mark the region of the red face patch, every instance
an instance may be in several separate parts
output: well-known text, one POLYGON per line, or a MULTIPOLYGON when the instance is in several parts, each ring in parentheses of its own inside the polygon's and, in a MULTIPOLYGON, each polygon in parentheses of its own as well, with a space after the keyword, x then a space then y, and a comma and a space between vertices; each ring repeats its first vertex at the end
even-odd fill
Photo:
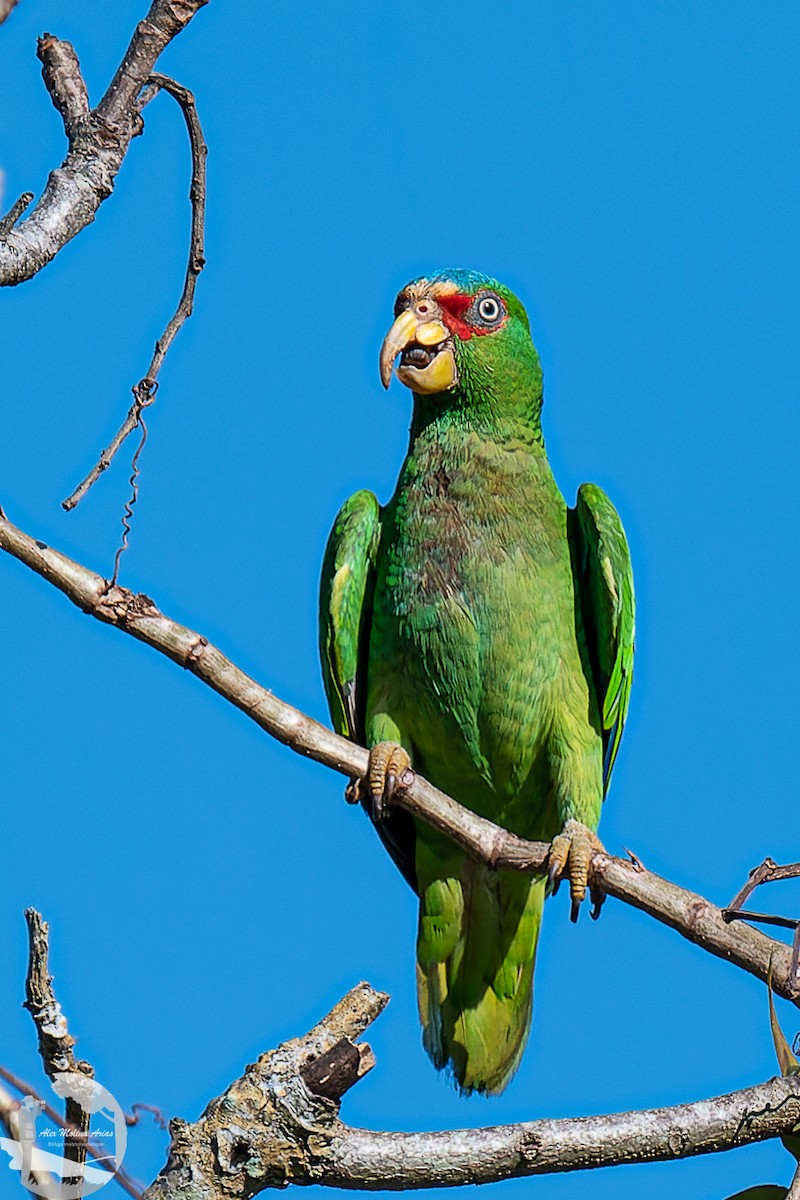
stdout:
POLYGON ((473 305, 475 297, 462 293, 456 293, 449 295, 440 295, 436 297, 437 302, 441 308, 444 321, 450 332, 456 335, 462 340, 468 340, 475 336, 481 336, 495 332, 505 324, 507 313, 503 315, 503 320, 492 326, 487 326, 465 320, 466 315, 473 305))

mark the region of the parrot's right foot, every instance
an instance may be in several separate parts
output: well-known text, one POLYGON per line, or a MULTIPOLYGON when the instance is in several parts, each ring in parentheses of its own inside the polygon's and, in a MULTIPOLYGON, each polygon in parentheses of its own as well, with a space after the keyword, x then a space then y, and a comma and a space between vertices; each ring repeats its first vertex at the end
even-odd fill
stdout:
POLYGON ((379 822, 386 816, 396 793, 411 785, 414 778, 409 754, 400 744, 393 742, 381 742, 370 749, 367 776, 363 783, 370 803, 372 819, 379 822))
POLYGON ((571 905, 570 919, 573 923, 577 921, 581 905, 588 889, 593 901, 592 917, 598 917, 603 900, 600 890, 591 883, 591 860, 595 853, 605 853, 605 848, 594 832, 578 821, 571 819, 566 821, 562 830, 552 841, 549 853, 548 885, 552 892, 556 891, 563 876, 568 876, 570 885, 571 905))

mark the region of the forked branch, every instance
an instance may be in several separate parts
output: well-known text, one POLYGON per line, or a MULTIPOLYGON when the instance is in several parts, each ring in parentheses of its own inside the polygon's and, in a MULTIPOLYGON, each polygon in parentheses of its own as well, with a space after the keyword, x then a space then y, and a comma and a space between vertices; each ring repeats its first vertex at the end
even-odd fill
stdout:
POLYGON ((137 100, 163 50, 187 25, 208 0, 154 0, 146 17, 138 24, 125 55, 98 107, 89 110, 78 61, 72 46, 48 35, 40 42, 39 53, 43 61, 45 82, 64 123, 70 147, 62 165, 51 173, 42 196, 24 221, 0 233, 0 286, 15 285, 29 279, 50 262, 61 249, 93 220, 98 208, 113 190, 115 179, 133 137, 143 128, 137 100))
POLYGON ((177 1200, 186 1196, 190 1182, 192 1200, 248 1197, 268 1187, 313 1183, 355 1190, 400 1190, 493 1182, 501 1179, 640 1162, 664 1161, 722 1151, 790 1132, 800 1120, 800 1078, 778 1078, 734 1093, 667 1108, 570 1119, 539 1120, 498 1127, 421 1133, 377 1132, 350 1128, 338 1120, 338 1094, 320 1093, 308 1073, 323 1052, 357 1044, 355 1040, 382 1009, 387 999, 364 983, 354 989, 305 1037, 293 1040, 264 1055, 207 1108, 197 1123, 171 1122, 172 1148, 167 1166, 145 1193, 144 1200, 177 1200))
MULTIPOLYGON (((357 1190, 400 1190, 496 1181, 505 1178, 642 1162, 663 1161, 722 1151, 792 1133, 800 1122, 800 1077, 792 1075, 707 1100, 665 1108, 573 1119, 541 1120, 497 1127, 421 1133, 376 1132, 350 1128, 338 1119, 342 1096, 376 1065, 370 1047, 359 1039, 387 1005, 388 997, 363 982, 351 990, 310 1032, 260 1056, 193 1124, 175 1118, 170 1124, 171 1146, 167 1164, 145 1194, 145 1200, 243 1200, 269 1187, 312 1183, 357 1190)), ((71 1040, 53 992, 47 965, 48 929, 38 913, 28 910, 31 951, 27 990, 47 1074, 76 1069, 71 1040)), ((13 1104, 0 1090, 0 1123, 13 1130, 13 1104)), ((133 1195, 138 1194, 130 1179, 120 1170, 116 1179, 133 1195)))

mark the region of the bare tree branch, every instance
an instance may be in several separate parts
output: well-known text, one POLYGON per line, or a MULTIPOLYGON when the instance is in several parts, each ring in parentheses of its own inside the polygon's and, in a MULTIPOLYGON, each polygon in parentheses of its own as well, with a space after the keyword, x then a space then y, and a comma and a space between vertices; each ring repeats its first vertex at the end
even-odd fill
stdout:
POLYGON ((0 24, 4 23, 7 19, 12 11, 16 6, 19 0, 0 0, 0 24))
POLYGON ((738 1092, 673 1107, 575 1119, 541 1120, 499 1127, 424 1133, 384 1133, 349 1128, 338 1120, 339 1092, 320 1094, 309 1074, 323 1047, 351 1046, 382 1008, 386 998, 361 983, 304 1038, 295 1039, 260 1057, 222 1096, 210 1103, 197 1123, 171 1122, 172 1145, 167 1165, 145 1193, 145 1200, 218 1200, 252 1196, 267 1187, 312 1183, 358 1190, 396 1190, 490 1182, 515 1177, 633 1163, 670 1160, 721 1151, 790 1132, 800 1120, 800 1078, 779 1078, 738 1092))
POLYGON ((6 234, 16 223, 34 198, 32 192, 25 192, 19 198, 5 216, 0 219, 0 237, 6 234))
POLYGON ((77 133, 80 123, 90 110, 87 88, 82 76, 77 55, 71 42, 61 40, 46 32, 37 42, 37 55, 42 63, 42 73, 45 84, 55 107, 61 116, 70 144, 77 133))
MULTIPOLYGON (((10 1084, 17 1092, 24 1096, 30 1096, 40 1103, 45 1114, 54 1124, 67 1132, 70 1128, 65 1120, 30 1083, 16 1075, 0 1063, 0 1077, 10 1084)), ((113 1180, 135 1200, 141 1200, 142 1190, 123 1167, 118 1167, 113 1180)), ((125 1117, 127 1126, 138 1125, 140 1117, 136 1110, 143 1109, 153 1113, 154 1118, 162 1129, 166 1129, 167 1125, 160 1111, 153 1106, 145 1104, 133 1104, 132 1114, 125 1117)), ((86 1143, 87 1150, 97 1162, 107 1163, 108 1159, 107 1148, 89 1138, 86 1143)))
MULTIPOLYGON (((191 203, 192 219, 189 254, 182 294, 176 310, 158 341, 146 374, 133 389, 134 401, 122 425, 108 446, 102 452, 95 466, 62 505, 67 511, 74 508, 109 465, 128 436, 138 427, 142 427, 142 438, 135 456, 136 461, 146 438, 143 410, 154 402, 157 388, 157 377, 173 340, 184 323, 192 314, 196 281, 205 264, 204 241, 207 148, 198 116, 193 93, 165 75, 155 73, 148 79, 148 87, 139 99, 140 110, 162 89, 169 92, 180 105, 189 133, 192 159, 192 175, 189 194, 191 203)), ((133 495, 127 506, 122 547, 117 552, 112 579, 116 582, 120 556, 126 547, 129 528, 130 511, 137 498, 136 479, 139 471, 135 460, 132 464, 132 479, 133 495)))
MULTIPOLYGON (((295 751, 353 779, 365 775, 368 761, 367 751, 327 729, 255 682, 204 637, 163 615, 148 596, 110 585, 105 579, 13 526, 0 508, 0 547, 59 589, 81 610, 153 647, 193 674, 256 722, 265 731, 295 751)), ((773 990, 800 1006, 800 1002, 791 968, 791 948, 742 923, 728 924, 719 908, 702 897, 644 870, 641 864, 598 853, 592 861, 593 884, 604 892, 637 907, 711 953, 766 981, 771 969, 773 990)), ((469 811, 417 775, 399 796, 398 803, 460 844, 466 851, 493 867, 539 873, 547 863, 548 844, 528 842, 469 811)))
POLYGON ((136 101, 163 50, 209 0, 153 0, 147 17, 140 22, 112 82, 98 106, 78 119, 77 57, 68 69, 64 55, 59 60, 60 78, 70 77, 70 100, 57 101, 52 87, 50 92, 63 117, 69 142, 69 151, 62 165, 51 173, 43 194, 29 216, 22 223, 0 235, 0 286, 12 286, 31 278, 93 220, 99 206, 111 193, 118 172, 133 136, 142 131, 142 122, 136 101))
POLYGON ((37 910, 31 908, 24 911, 29 933, 29 962, 26 983, 26 997, 25 1006, 31 1014, 36 1027, 39 1041, 39 1050, 45 1072, 51 1080, 60 1073, 74 1073, 79 1069, 74 1053, 75 1039, 70 1035, 66 1019, 52 989, 52 977, 49 973, 49 928, 37 910))
MULTIPOLYGON (((37 910, 30 908, 25 913, 29 934, 29 963, 26 984, 26 1007, 31 1014, 38 1033, 39 1049, 45 1072, 51 1080, 64 1073, 78 1073, 93 1079, 95 1071, 88 1062, 76 1060, 73 1048, 76 1042, 69 1032, 66 1020, 54 993, 48 964, 49 942, 49 927, 37 910)), ((72 1098, 66 1097, 64 1157, 82 1168, 85 1161, 90 1119, 91 1114, 72 1098)))
MULTIPOLYGON (((94 1071, 90 1063, 76 1059, 74 1052, 75 1040, 69 1031, 67 1023, 52 986, 52 977, 49 972, 49 927, 37 910, 31 908, 24 911, 29 933, 29 962, 26 980, 26 1007, 30 1012, 38 1034, 39 1050, 45 1072, 51 1080, 64 1073, 83 1075, 93 1080, 94 1071)), ((106 1148, 95 1145, 89 1138, 90 1111, 68 1095, 65 1102, 65 1117, 63 1121, 46 1101, 41 1101, 49 1116, 65 1130, 64 1158, 75 1163, 82 1169, 88 1151, 99 1161, 107 1161, 106 1148)), ((129 1175, 120 1166, 114 1178, 135 1200, 139 1200, 141 1193, 129 1175)), ((31 1095, 37 1096, 28 1086, 3 1069, 3 1076, 17 1087, 27 1087, 31 1095)), ((79 1182, 80 1176, 76 1177, 71 1183, 79 1182)))

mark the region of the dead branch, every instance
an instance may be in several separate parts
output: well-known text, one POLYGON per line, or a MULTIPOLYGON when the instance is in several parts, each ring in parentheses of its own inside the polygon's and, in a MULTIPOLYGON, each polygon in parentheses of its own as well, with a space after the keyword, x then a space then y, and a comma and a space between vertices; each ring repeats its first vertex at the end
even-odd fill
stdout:
POLYGON ((76 51, 70 42, 61 40, 46 32, 38 39, 37 54, 42 64, 42 77, 55 107, 61 116, 70 144, 77 134, 81 121, 89 114, 89 102, 87 89, 83 79, 76 51))
POLYGON ((321 1092, 312 1077, 314 1063, 343 1045, 355 1049, 355 1040, 384 1007, 386 998, 362 983, 306 1036, 289 1042, 262 1056, 191 1124, 177 1120, 171 1122, 172 1146, 166 1167, 145 1193, 144 1200, 177 1200, 191 1193, 192 1200, 230 1200, 288 1184, 315 1184, 358 1190, 397 1190, 491 1182, 506 1178, 644 1162, 671 1160, 726 1150, 790 1132, 800 1119, 800 1078, 777 1078, 747 1089, 706 1100, 666 1108, 574 1119, 540 1120, 499 1127, 424 1133, 375 1132, 349 1128, 337 1119, 342 1088, 321 1092))
MULTIPOLYGON (((760 924, 772 925, 793 930, 792 952, 789 970, 790 979, 793 983, 796 991, 800 989, 800 920, 755 912, 741 908, 745 901, 755 889, 766 883, 782 881, 800 876, 800 863, 778 865, 769 857, 750 872, 748 880, 727 908, 722 910, 723 919, 727 922, 738 920, 745 920, 760 924)), ((800 1181, 798 1181, 798 1192, 800 1192, 800 1181)))
MULTIPOLYGON (((192 673, 257 723, 265 731, 295 751, 351 778, 362 777, 367 770, 368 752, 316 722, 251 679, 206 638, 164 615, 150 598, 110 584, 99 575, 13 526, 0 508, 0 547, 55 586, 83 611, 149 645, 192 673)), ((649 914, 709 952, 766 981, 771 970, 773 990, 800 1006, 800 999, 791 967, 791 948, 740 922, 727 923, 720 908, 704 898, 645 870, 640 863, 598 853, 592 862, 593 886, 649 914)), ((491 867, 541 873, 547 860, 549 845, 527 841, 474 814, 417 775, 397 800, 404 808, 452 838, 468 852, 491 867)))
MULTIPOLYGON (((126 517, 130 520, 130 510, 137 497, 136 478, 138 474, 137 461, 147 435, 143 411, 154 402, 157 388, 157 378, 167 353, 180 328, 192 314, 196 281, 205 264, 204 249, 204 234, 206 191, 206 167, 207 149, 192 92, 164 74, 152 73, 148 80, 147 87, 139 99, 138 107, 140 111, 162 88, 175 98, 182 111, 189 135, 192 161, 192 174, 189 194, 192 214, 189 254, 182 293, 176 310, 156 344, 152 359, 145 375, 133 388, 134 401, 122 425, 110 443, 102 452, 96 465, 61 505, 68 511, 74 508, 109 465, 128 436, 139 426, 142 430, 142 438, 132 464, 132 498, 129 502, 126 517)), ((123 543, 116 555, 113 579, 116 583, 120 556, 127 544, 129 526, 124 519, 123 543)))
MULTIPOLYGON (((0 1063, 0 1077, 23 1096, 29 1096, 39 1102, 44 1113, 52 1123, 67 1132, 71 1130, 67 1123, 32 1084, 16 1075, 0 1063)), ((113 1180, 135 1200, 141 1200, 142 1194, 141 1189, 123 1167, 118 1167, 113 1180)), ((167 1125, 160 1111, 147 1104, 133 1104, 132 1115, 125 1118, 127 1126, 138 1124, 140 1119, 136 1109, 143 1109, 159 1114, 155 1118, 162 1129, 166 1129, 167 1125)), ((107 1149, 90 1138, 86 1142, 87 1150, 97 1162, 107 1162, 107 1149)), ((0 1095, 7 1094, 0 1087, 0 1095)), ((0 1121, 3 1114, 0 1110, 0 1121)))
POLYGON ((12 11, 16 6, 19 0, 0 0, 0 24, 4 23, 7 19, 12 11))
MULTIPOLYGON (((69 1032, 66 1019, 55 996, 48 966, 49 940, 49 928, 39 912, 32 908, 25 911, 29 934, 29 963, 26 984, 26 1007, 30 1012, 37 1030, 40 1054, 45 1072, 51 1080, 64 1073, 78 1073, 94 1078, 93 1068, 88 1062, 76 1060, 73 1048, 76 1042, 69 1032)), ((82 1167, 85 1161, 90 1119, 91 1114, 72 1098, 67 1096, 65 1106, 65 1125, 64 1158, 82 1167)))
POLYGON ((34 198, 32 192, 25 192, 18 199, 12 207, 0 221, 0 237, 4 236, 16 223, 34 198))
POLYGON ((98 207, 110 194, 132 138, 142 130, 142 120, 136 101, 163 50, 187 25, 208 0, 153 0, 146 18, 138 24, 125 55, 109 87, 97 107, 81 115, 80 91, 85 91, 74 50, 71 57, 63 48, 69 45, 52 38, 52 45, 60 48, 51 62, 53 86, 45 75, 52 98, 63 118, 69 143, 68 153, 62 165, 51 173, 41 198, 24 221, 0 234, 0 286, 12 286, 28 280, 52 260, 58 252, 93 220, 98 207))
MULTIPOLYGON (((24 911, 29 933, 29 962, 26 980, 26 1007, 31 1015, 37 1030, 39 1050, 45 1072, 52 1081, 61 1074, 79 1074, 93 1080, 94 1070, 90 1063, 76 1059, 74 1052, 75 1040, 69 1031, 66 1019, 56 998, 49 969, 49 927, 37 910, 32 908, 24 911)), ((106 1161, 106 1148, 95 1145, 89 1138, 91 1112, 69 1094, 65 1101, 65 1116, 63 1120, 42 1100, 48 1115, 65 1130, 64 1158, 82 1168, 88 1151, 99 1161, 106 1161)), ((139 1200, 141 1193, 127 1173, 119 1167, 115 1179, 135 1200, 139 1200)), ((16 1087, 23 1083, 4 1070, 3 1075, 16 1087)), ((63 1182, 78 1183, 80 1175, 71 1180, 63 1182)), ((36 1093, 29 1088, 27 1092, 37 1098, 36 1093)))

